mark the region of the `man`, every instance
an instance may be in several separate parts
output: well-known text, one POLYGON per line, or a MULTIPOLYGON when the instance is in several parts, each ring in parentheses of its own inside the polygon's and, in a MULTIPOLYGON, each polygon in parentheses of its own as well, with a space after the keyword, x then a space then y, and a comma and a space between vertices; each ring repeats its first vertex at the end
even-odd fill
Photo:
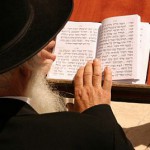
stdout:
POLYGON ((69 112, 65 111, 64 103, 59 100, 58 95, 47 88, 45 82, 45 76, 50 66, 55 59, 55 56, 48 51, 54 47, 54 43, 52 40, 60 30, 69 18, 72 8, 72 0, 12 0, 0 1, 1 20, 0 31, 1 40, 0 47, 0 130, 0 150, 45 150, 49 149, 56 150, 80 150, 78 149, 87 150, 94 150, 98 149, 107 150, 129 150, 134 149, 126 137, 122 129, 117 122, 113 114, 109 105, 111 97, 111 88, 112 82, 111 75, 111 71, 107 66, 104 71, 104 81, 102 85, 102 77, 100 61, 96 59, 92 61, 87 62, 86 66, 79 68, 74 78, 75 94, 75 101, 73 106, 69 107, 69 112), (42 113, 43 109, 47 109, 47 111, 52 113, 42 113), (45 106, 41 107, 44 102, 48 107, 45 106), (37 114, 38 111, 43 114, 37 114), (45 47, 48 43, 50 44, 46 47, 45 47), (42 98, 41 102, 38 100, 42 98), (62 111, 60 112, 53 112, 55 111, 62 111), (37 110, 36 112, 33 108, 37 110))

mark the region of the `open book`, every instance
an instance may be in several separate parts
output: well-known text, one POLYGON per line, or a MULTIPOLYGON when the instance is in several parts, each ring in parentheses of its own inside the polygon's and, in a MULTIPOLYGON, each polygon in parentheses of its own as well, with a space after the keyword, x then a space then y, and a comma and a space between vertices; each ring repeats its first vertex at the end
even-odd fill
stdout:
POLYGON ((113 78, 114 81, 132 83, 145 84, 146 77, 148 64, 150 45, 150 24, 141 22, 140 16, 136 15, 130 15, 128 16, 120 16, 108 18, 102 21, 102 23, 90 22, 75 22, 69 21, 62 30, 57 36, 56 41, 56 45, 54 51, 56 55, 56 59, 51 68, 47 76, 47 79, 56 82, 72 81, 76 72, 79 67, 84 65, 88 60, 92 60, 95 58, 101 59, 102 66, 103 70, 105 66, 109 66, 112 70, 113 78))

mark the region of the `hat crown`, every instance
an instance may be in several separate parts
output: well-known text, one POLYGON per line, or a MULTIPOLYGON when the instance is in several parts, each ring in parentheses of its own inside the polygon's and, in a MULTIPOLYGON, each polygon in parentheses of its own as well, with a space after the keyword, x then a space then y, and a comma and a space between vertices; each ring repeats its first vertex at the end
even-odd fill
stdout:
POLYGON ((30 10, 28 6, 29 6, 27 2, 28 1, 22 0, 8 0, 4 1, 1 1, 0 6, 0 21, 1 19, 0 30, 0 47, 1 51, 4 47, 7 47, 7 44, 10 42, 18 35, 25 25, 29 15, 29 10, 30 10))
POLYGON ((0 27, 0 74, 10 70, 10 69, 14 68, 23 63, 32 57, 37 53, 51 41, 63 27, 68 19, 71 13, 73 6, 73 0, 2 0, 0 3, 0 22, 1 20, 0 27))

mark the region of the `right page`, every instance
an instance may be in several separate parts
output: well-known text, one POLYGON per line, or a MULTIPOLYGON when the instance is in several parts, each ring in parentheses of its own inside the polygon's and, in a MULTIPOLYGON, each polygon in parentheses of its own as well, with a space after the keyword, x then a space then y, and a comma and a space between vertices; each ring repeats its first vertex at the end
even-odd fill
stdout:
POLYGON ((134 82, 131 83, 140 84, 145 84, 146 80, 147 73, 148 67, 149 56, 150 48, 150 24, 148 23, 146 23, 142 22, 141 24, 140 43, 140 51, 142 52, 141 55, 140 63, 138 63, 140 69, 139 73, 140 71, 140 79, 134 82))
POLYGON ((106 19, 102 22, 102 25, 99 31, 99 36, 97 48, 97 52, 96 57, 101 59, 102 65, 103 67, 108 66, 110 66, 112 70, 113 76, 113 80, 137 80, 140 78, 140 74, 138 66, 138 62, 140 61, 140 52, 141 54, 140 47, 140 16, 136 15, 131 15, 127 16, 124 16, 114 17, 106 19))

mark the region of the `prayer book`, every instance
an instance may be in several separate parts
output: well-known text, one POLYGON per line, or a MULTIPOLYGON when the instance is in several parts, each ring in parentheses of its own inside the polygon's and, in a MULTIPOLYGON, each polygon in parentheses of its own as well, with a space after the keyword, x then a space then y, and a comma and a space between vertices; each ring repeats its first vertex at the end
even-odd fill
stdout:
POLYGON ((52 65, 47 75, 47 80, 54 82, 63 82, 72 81, 77 70, 80 66, 84 66, 88 60, 92 60, 95 58, 100 58, 102 66, 102 71, 106 65, 111 68, 113 81, 120 82, 138 84, 145 84, 147 72, 149 56, 150 46, 150 27, 149 23, 141 22, 140 16, 135 14, 135 15, 120 16, 112 17, 104 19, 101 23, 93 22, 80 22, 68 21, 67 23, 57 36, 56 39, 56 45, 53 52, 56 54, 56 60, 52 65))

